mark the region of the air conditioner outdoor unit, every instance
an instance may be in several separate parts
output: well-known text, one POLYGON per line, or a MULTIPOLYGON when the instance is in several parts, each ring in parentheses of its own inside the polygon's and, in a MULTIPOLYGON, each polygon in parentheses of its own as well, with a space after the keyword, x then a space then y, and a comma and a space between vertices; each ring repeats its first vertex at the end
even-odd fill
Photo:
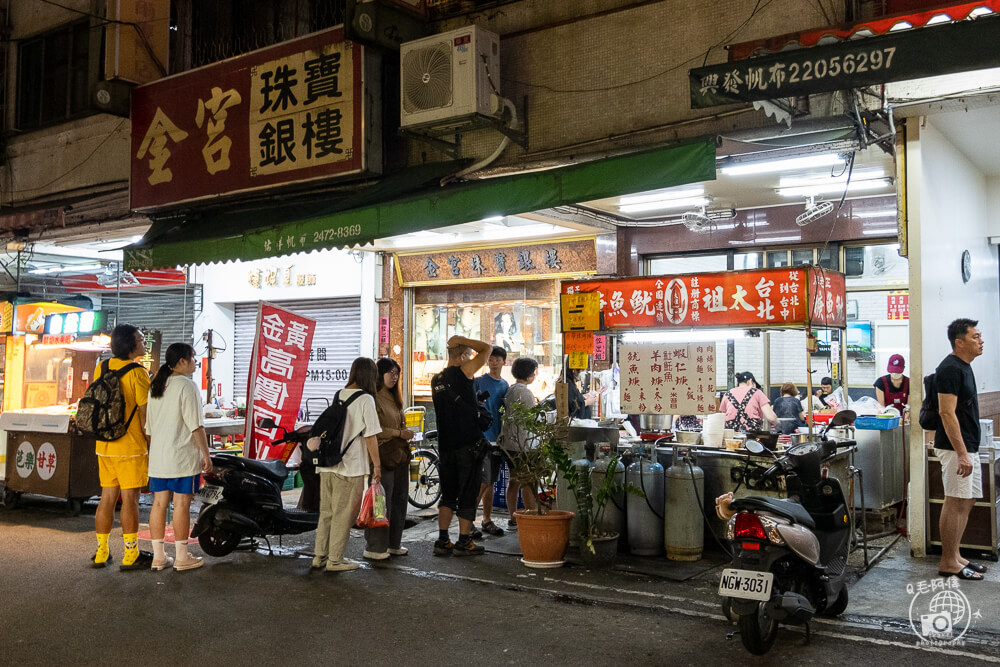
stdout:
POLYGON ((477 116, 492 117, 498 116, 502 110, 499 94, 500 77, 499 66, 499 39, 497 35, 474 26, 466 27, 401 44, 400 50, 401 108, 401 127, 406 128, 451 125, 456 127, 477 116))

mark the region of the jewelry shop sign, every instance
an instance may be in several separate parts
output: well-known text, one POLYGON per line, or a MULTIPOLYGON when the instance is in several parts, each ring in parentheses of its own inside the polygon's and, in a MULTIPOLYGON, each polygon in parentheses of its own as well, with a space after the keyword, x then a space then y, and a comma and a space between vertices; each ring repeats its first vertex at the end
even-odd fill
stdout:
POLYGON ((693 69, 689 73, 690 95, 692 108, 807 95, 823 92, 864 87, 884 83, 1000 66, 1000 51, 996 48, 1000 25, 1000 17, 988 16, 942 25, 918 28, 823 46, 804 48, 693 69))
POLYGON ((361 45, 344 40, 342 28, 334 28, 135 88, 132 93, 131 179, 130 190, 132 209, 144 209, 220 195, 375 170, 367 160, 366 143, 378 138, 365 135, 365 51, 361 45))
POLYGON ((509 246, 494 246, 458 249, 443 249, 396 254, 394 259, 399 282, 403 287, 474 282, 492 282, 565 277, 592 274, 596 273, 596 245, 593 237, 563 240, 532 242, 509 246))

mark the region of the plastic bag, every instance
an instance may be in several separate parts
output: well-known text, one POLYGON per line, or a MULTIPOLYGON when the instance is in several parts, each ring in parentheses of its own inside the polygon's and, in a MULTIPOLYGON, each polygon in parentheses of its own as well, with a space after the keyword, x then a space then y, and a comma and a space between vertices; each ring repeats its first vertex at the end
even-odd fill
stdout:
POLYGON ((363 498, 361 508, 356 525, 361 528, 377 528, 389 526, 384 489, 379 482, 368 487, 363 498))

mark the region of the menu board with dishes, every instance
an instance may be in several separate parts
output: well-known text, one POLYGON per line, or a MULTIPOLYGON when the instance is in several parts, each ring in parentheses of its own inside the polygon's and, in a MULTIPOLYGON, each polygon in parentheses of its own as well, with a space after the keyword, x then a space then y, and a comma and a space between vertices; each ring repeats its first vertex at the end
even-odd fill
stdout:
POLYGON ((621 346, 621 412, 627 414, 701 415, 716 411, 715 388, 715 345, 711 342, 674 344, 627 344, 621 346))

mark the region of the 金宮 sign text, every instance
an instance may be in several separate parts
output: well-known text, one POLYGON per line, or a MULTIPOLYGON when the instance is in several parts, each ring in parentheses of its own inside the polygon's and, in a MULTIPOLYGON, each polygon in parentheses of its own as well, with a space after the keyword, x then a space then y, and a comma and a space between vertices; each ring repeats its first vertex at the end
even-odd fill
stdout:
POLYGON ((367 168, 363 148, 364 50, 360 45, 344 41, 341 28, 336 28, 135 88, 132 94, 131 206, 140 209, 287 183, 358 172, 367 168))

